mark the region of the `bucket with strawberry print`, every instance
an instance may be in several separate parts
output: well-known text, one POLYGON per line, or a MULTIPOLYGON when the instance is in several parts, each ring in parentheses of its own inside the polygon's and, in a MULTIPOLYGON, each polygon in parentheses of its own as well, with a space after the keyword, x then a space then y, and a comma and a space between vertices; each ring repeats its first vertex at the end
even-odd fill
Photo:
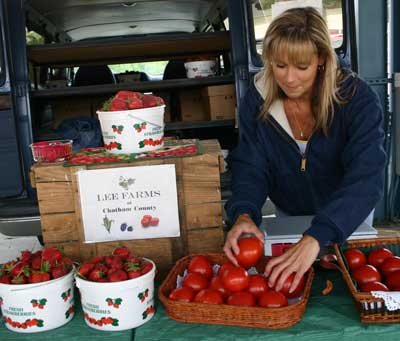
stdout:
POLYGON ((117 331, 135 328, 150 320, 154 314, 154 289, 155 265, 151 260, 142 257, 142 263, 146 268, 141 267, 133 269, 125 266, 130 264, 130 262, 126 262, 124 267, 126 271, 118 270, 112 266, 108 269, 103 263, 103 258, 109 258, 111 262, 117 260, 124 259, 123 255, 116 255, 114 251, 115 256, 107 257, 98 257, 81 265, 76 276, 76 285, 80 292, 82 307, 86 324, 95 329, 106 331, 117 331))
POLYGON ((51 280, 27 284, 8 284, 0 283, 0 304, 4 322, 6 327, 13 331, 21 333, 32 333, 50 330, 60 327, 70 321, 74 315, 74 279, 73 270, 70 270, 68 274, 51 280))
POLYGON ((111 153, 117 154, 138 153, 152 151, 163 147, 164 125, 164 111, 165 107, 164 102, 160 97, 129 91, 120 91, 113 97, 106 102, 101 110, 97 111, 101 126, 105 148, 111 153))

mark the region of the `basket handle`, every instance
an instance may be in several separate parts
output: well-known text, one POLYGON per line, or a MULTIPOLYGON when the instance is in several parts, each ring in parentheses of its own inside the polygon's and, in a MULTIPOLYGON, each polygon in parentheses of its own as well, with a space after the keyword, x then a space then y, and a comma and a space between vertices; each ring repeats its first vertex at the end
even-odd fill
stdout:
POLYGON ((322 268, 336 270, 342 272, 342 270, 340 266, 337 263, 338 260, 336 255, 332 253, 328 253, 330 254, 326 254, 320 257, 319 263, 322 268))
POLYGON ((135 116, 136 115, 128 114, 129 117, 132 118, 142 121, 143 121, 152 125, 156 127, 157 128, 163 128, 163 127, 155 123, 151 122, 147 120, 143 120, 143 118, 135 116))

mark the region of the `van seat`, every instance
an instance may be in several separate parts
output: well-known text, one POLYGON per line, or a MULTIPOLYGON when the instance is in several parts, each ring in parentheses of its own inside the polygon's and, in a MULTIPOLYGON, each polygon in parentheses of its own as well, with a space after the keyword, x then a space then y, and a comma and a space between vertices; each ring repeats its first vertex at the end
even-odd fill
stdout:
POLYGON ((96 66, 81 66, 76 73, 73 82, 72 86, 85 86, 92 85, 111 84, 115 84, 116 82, 115 78, 110 68, 106 65, 98 65, 96 66))

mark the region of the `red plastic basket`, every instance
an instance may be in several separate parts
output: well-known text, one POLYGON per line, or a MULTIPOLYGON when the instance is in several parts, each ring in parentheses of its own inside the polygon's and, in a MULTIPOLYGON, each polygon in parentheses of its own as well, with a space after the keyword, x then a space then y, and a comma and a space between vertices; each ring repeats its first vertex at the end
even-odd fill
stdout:
POLYGON ((48 162, 50 163, 55 162, 59 162, 67 160, 71 158, 72 154, 72 146, 73 140, 55 140, 53 141, 46 141, 36 142, 30 145, 32 152, 33 158, 35 162, 48 162))

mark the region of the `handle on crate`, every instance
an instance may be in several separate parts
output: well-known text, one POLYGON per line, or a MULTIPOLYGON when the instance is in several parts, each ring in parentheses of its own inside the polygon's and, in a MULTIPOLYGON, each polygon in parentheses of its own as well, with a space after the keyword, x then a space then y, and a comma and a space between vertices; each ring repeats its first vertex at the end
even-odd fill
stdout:
POLYGON ((320 266, 326 269, 338 270, 338 271, 342 272, 342 271, 341 267, 337 264, 337 257, 335 254, 331 253, 330 254, 326 254, 320 257, 320 261, 319 262, 320 266))

